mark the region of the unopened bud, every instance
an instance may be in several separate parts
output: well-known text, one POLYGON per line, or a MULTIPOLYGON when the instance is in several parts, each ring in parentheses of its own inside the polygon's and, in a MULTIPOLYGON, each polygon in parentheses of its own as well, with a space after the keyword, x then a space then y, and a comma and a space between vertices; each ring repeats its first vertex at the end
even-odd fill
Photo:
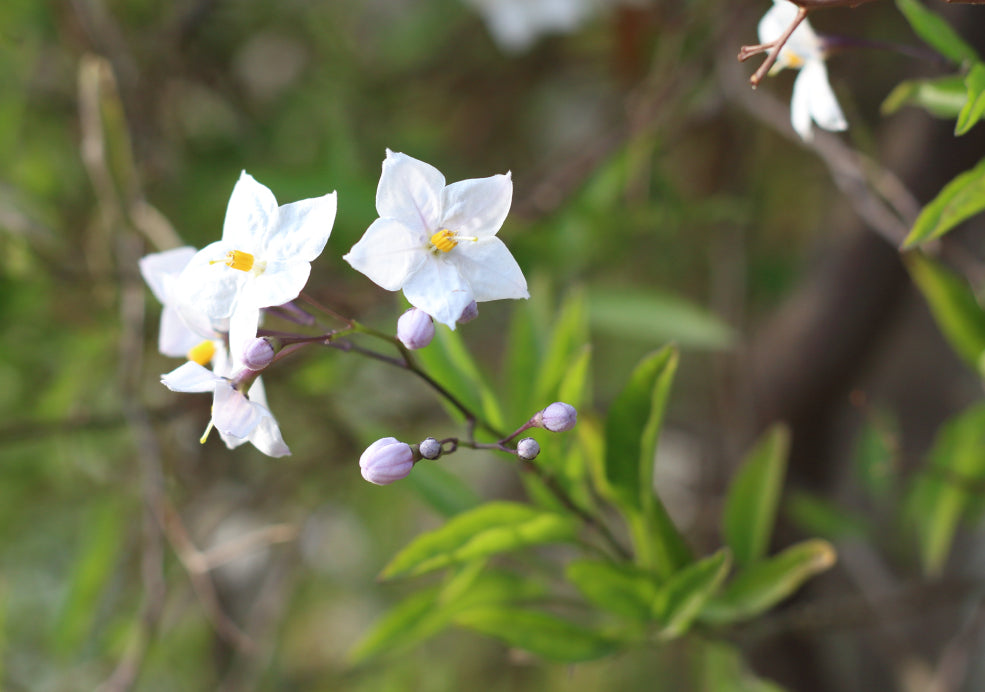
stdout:
POLYGON ((465 324, 475 319, 479 315, 477 302, 473 300, 466 306, 457 320, 457 324, 465 324))
POLYGON ((411 472, 415 461, 415 455, 410 445, 399 441, 392 437, 385 437, 371 444, 362 454, 359 461, 362 475, 367 481, 379 485, 385 485, 404 478, 411 472))
POLYGON ((397 337, 404 346, 411 350, 421 349, 428 345, 434 337, 435 329, 431 316, 419 309, 412 307, 401 315, 397 323, 397 337))
POLYGON ((419 451, 422 457, 429 460, 437 459, 441 455, 442 449, 441 445, 434 437, 428 437, 419 444, 419 451))
POLYGON ((251 370, 258 371, 262 370, 270 364, 274 358, 277 350, 271 340, 265 337, 261 337, 253 340, 245 349, 242 356, 243 365, 251 370))
POLYGON ((534 459, 540 454, 540 447, 536 440, 530 437, 519 440, 517 447, 517 454, 520 459, 529 461, 534 459))
POLYGON ((577 410, 572 406, 563 402, 555 402, 536 414, 532 420, 533 424, 552 432, 565 432, 572 429, 575 425, 577 421, 577 410))

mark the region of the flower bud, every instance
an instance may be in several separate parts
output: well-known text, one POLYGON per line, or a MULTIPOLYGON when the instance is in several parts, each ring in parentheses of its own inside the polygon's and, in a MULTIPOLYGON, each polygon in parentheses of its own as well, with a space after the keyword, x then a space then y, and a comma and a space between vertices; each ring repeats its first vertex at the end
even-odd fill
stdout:
POLYGON ((442 452, 442 446, 434 437, 428 437, 419 444, 419 452, 424 459, 433 460, 438 458, 442 452))
POLYGON ((412 307, 401 315, 397 323, 397 337, 404 346, 411 350, 421 349, 428 345, 434 337, 435 329, 431 316, 419 309, 412 307))
POLYGON ((392 437, 385 437, 371 444, 362 454, 359 461, 362 475, 367 481, 379 485, 385 485, 404 478, 411 472, 415 461, 415 455, 410 445, 401 442, 392 437))
POLYGON ((555 402, 536 414, 532 421, 535 426, 542 427, 552 432, 565 432, 572 429, 575 425, 577 421, 577 410, 572 406, 563 402, 555 402))
POLYGON ((528 437, 520 440, 517 445, 517 453, 519 458, 528 461, 535 459, 540 454, 540 445, 532 438, 528 437))
POLYGON ((478 309, 477 302, 473 300, 465 307, 457 321, 458 324, 465 324, 475 319, 478 315, 478 309))
POLYGON ((265 337, 261 337, 253 340, 245 349, 242 356, 242 361, 245 367, 251 370, 258 371, 262 370, 272 362, 277 350, 271 340, 265 337))

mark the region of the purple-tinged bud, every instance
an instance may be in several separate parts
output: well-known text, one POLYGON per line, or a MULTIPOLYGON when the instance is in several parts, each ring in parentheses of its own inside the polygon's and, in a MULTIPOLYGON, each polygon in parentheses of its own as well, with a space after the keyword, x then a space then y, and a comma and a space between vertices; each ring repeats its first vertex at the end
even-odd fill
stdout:
POLYGON ((435 328, 431 316, 419 309, 412 307, 401 315, 397 323, 397 337, 404 346, 412 351, 423 348, 429 344, 435 335, 435 328))
POLYGON ((419 452, 424 459, 433 460, 438 458, 442 452, 442 446, 434 437, 428 437, 419 444, 419 452))
POLYGON ((264 369, 272 362, 277 351, 277 349, 270 339, 264 337, 260 337, 253 340, 245 349, 242 355, 242 361, 244 366, 254 371, 259 371, 264 369))
POLYGON ((520 439, 517 445, 517 453, 519 458, 528 461, 535 459, 540 454, 540 445, 532 438, 528 437, 520 439))
POLYGON ((362 454, 359 461, 362 475, 367 481, 379 485, 385 485, 404 478, 411 472, 415 461, 415 455, 410 445, 401 442, 392 437, 385 437, 371 444, 362 454))
POLYGON ((577 421, 577 410, 572 406, 563 402, 555 402, 536 414, 532 420, 535 426, 544 428, 549 431, 554 432, 565 432, 571 430, 575 425, 577 421))
POLYGON ((473 300, 465 307, 457 321, 458 324, 465 324, 475 319, 479 315, 477 302, 473 300))

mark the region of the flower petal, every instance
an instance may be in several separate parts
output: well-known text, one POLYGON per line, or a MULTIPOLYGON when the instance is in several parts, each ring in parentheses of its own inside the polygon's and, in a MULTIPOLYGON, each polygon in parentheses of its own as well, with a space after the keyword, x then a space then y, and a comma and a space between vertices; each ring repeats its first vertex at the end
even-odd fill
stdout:
POLYGON ((830 84, 826 68, 822 61, 816 60, 806 64, 794 84, 794 92, 797 92, 799 83, 801 89, 806 90, 809 95, 807 99, 811 118, 822 128, 829 131, 842 131, 847 129, 847 122, 841 110, 830 84))
POLYGON ((811 103, 812 96, 810 90, 812 86, 809 79, 803 79, 809 72, 803 71, 795 78, 791 100, 791 123, 793 128, 805 142, 811 141, 813 137, 811 117, 811 103))
POLYGON ((297 298, 307 282, 311 269, 310 262, 303 261, 280 261, 268 262, 264 272, 256 277, 245 286, 238 300, 252 302, 258 307, 269 307, 286 303, 297 298))
POLYGON ((409 277, 403 287, 404 295, 411 304, 432 316, 435 320, 455 329, 456 321, 464 309, 473 299, 472 291, 468 283, 451 262, 428 255, 428 259, 424 263, 416 272, 409 277))
POLYGON ((277 202, 272 192, 243 170, 230 197, 224 221, 222 239, 233 249, 254 253, 265 245, 266 236, 275 229, 278 215, 277 202))
POLYGON ((459 234, 483 237, 495 235, 503 224, 511 206, 513 187, 510 173, 478 179, 470 179, 457 182, 446 187, 442 194, 444 214, 440 222, 441 226, 452 230, 459 234))
POLYGON ((382 172, 377 191, 376 204, 380 217, 400 220, 410 229, 426 237, 441 229, 436 227, 441 217, 441 194, 445 184, 445 177, 433 166, 401 153, 395 153, 387 150, 387 156, 382 165, 382 172))
POLYGON ((259 423, 262 414, 261 407, 249 401, 246 396, 237 390, 227 381, 224 380, 216 384, 212 410, 212 419, 215 426, 220 432, 239 438, 244 438, 254 431, 259 423))
POLYGON ((171 357, 185 357, 189 350, 203 340, 203 336, 190 329, 186 324, 175 307, 165 305, 162 314, 160 323, 158 345, 159 350, 163 355, 171 357))
POLYGON ((179 277, 175 291, 177 307, 183 319, 189 324, 199 323, 203 314, 211 320, 226 319, 231 313, 242 284, 248 280, 249 275, 245 272, 234 269, 224 264, 226 253, 233 248, 223 241, 217 241, 200 250, 187 265, 179 277))
MULTIPOLYGON (((806 18, 798 26, 788 39, 775 64, 780 68, 787 67, 798 67, 807 62, 823 59, 821 42, 806 18)), ((761 43, 768 43, 779 39, 796 17, 798 12, 798 7, 787 0, 774 0, 774 5, 759 22, 758 31, 761 43)))
POLYGON ((218 383, 224 380, 208 369, 194 362, 188 361, 171 372, 161 376, 162 383, 173 391, 182 392, 212 392, 216 387, 218 383))
POLYGON ((272 414, 264 409, 259 422, 255 429, 249 436, 249 440, 258 450, 267 455, 276 458, 290 455, 291 451, 284 441, 276 421, 272 414))
POLYGON ((185 246, 145 256, 139 260, 139 268, 142 276, 154 295, 163 305, 167 305, 171 302, 170 291, 170 283, 166 277, 177 277, 196 253, 196 248, 185 246))
POLYGON ((260 308, 248 302, 240 301, 229 320, 229 347, 233 363, 233 371, 241 366, 243 355, 247 347, 256 337, 260 316, 260 308))
POLYGON ((512 299, 529 298, 526 281, 518 264, 502 241, 495 237, 489 237, 474 243, 460 243, 448 257, 448 261, 454 264, 466 279, 477 302, 504 299, 512 299))
POLYGON ((333 192, 320 197, 307 199, 281 206, 278 211, 278 227, 275 234, 269 236, 266 248, 268 257, 272 259, 312 261, 320 255, 323 250, 332 230, 337 210, 337 194, 333 192))
POLYGON ((426 247, 426 239, 422 239, 418 234, 399 221, 381 218, 373 222, 361 238, 343 258, 355 269, 364 274, 384 289, 392 291, 399 290, 405 283, 410 275, 421 266, 428 254, 426 247))

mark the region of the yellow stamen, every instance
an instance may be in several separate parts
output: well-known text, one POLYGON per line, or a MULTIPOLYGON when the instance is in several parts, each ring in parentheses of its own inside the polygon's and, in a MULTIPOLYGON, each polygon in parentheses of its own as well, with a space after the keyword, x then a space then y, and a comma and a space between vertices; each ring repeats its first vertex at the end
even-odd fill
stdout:
POLYGON ((216 351, 216 347, 213 341, 207 340, 201 342, 190 349, 186 355, 188 360, 203 366, 207 365, 212 359, 216 351))
POLYGON ((457 244, 456 234, 452 231, 447 229, 443 229, 432 235, 429 241, 432 247, 442 252, 446 253, 453 249, 457 244))
POLYGON ((210 264, 222 263, 234 269, 246 272, 252 271, 255 259, 253 255, 249 253, 237 250, 232 250, 227 252, 224 260, 215 260, 210 262, 210 264))
POLYGON ((200 444, 205 444, 206 441, 210 433, 214 426, 213 420, 210 420, 208 426, 203 434, 199 440, 200 444))

